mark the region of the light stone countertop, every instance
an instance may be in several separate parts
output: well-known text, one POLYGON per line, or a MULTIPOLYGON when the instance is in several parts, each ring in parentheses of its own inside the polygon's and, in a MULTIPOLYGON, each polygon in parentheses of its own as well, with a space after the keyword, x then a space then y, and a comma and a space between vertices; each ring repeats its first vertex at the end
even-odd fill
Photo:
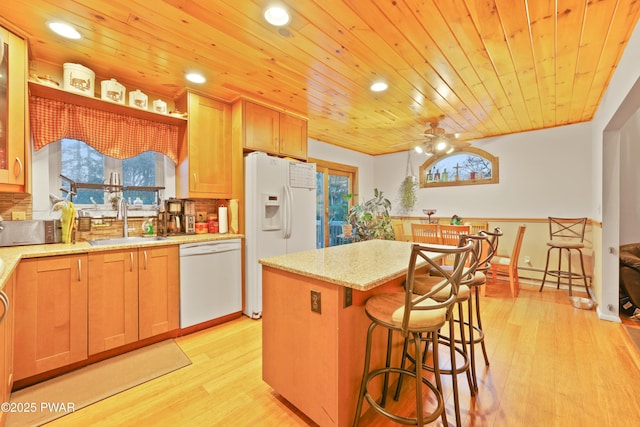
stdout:
POLYGON ((14 271, 22 258, 35 258, 51 256, 64 255, 102 251, 144 247, 151 246, 161 246, 201 242, 233 239, 238 238, 244 238, 244 234, 233 234, 229 233, 221 234, 215 234, 203 233, 205 234, 183 235, 168 236, 168 240, 152 240, 144 243, 109 245, 93 246, 85 241, 73 243, 46 244, 5 247, 0 247, 0 266, 4 266, 0 270, 0 289, 2 289, 6 281, 14 271))
POLYGON ((262 265, 271 267, 362 291, 367 291, 393 279, 406 275, 413 243, 401 241, 383 240, 372 240, 361 242, 265 258, 258 260, 262 265))

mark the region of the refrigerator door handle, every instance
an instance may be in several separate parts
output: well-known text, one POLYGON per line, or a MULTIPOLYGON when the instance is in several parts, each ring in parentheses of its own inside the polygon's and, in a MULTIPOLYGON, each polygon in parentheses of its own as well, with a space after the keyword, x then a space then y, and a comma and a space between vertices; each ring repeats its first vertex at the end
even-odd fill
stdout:
POLYGON ((284 206, 283 229, 283 238, 287 239, 291 237, 292 212, 293 198, 291 187, 289 185, 285 185, 284 190, 284 206))

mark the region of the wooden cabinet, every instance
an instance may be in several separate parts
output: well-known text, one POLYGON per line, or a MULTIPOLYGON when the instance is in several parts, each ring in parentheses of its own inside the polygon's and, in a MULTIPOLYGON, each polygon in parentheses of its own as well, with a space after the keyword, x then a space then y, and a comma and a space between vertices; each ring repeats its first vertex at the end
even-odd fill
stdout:
POLYGON ((138 248, 93 252, 88 255, 88 349, 89 355, 94 354, 134 342, 138 340, 138 248))
MULTIPOLYGON (((13 273, 6 282, 2 291, 6 299, 4 307, 0 308, 2 319, 0 322, 0 377, 3 381, 0 387, 0 396, 1 402, 9 402, 11 390, 13 385, 13 372, 14 354, 13 350, 14 346, 14 318, 15 314, 14 299, 14 288, 15 278, 13 273)), ((4 425, 6 418, 6 411, 0 411, 0 425, 4 425)))
POLYGON ((177 245, 170 246, 139 248, 140 263, 139 270, 139 339, 143 339, 179 328, 179 290, 180 286, 179 279, 179 249, 177 245))
MULTIPOLYGON (((15 274, 16 287, 14 300, 15 314, 15 379, 20 380, 37 374, 85 360, 88 356, 178 329, 179 325, 179 245, 169 245, 102 251, 86 254, 27 259, 21 261, 15 274)), ((3 325, 10 324, 13 331, 13 317, 8 317, 0 326, 0 359, 6 338, 3 334, 3 325)), ((12 363, 4 364, 0 361, 0 378, 5 378, 4 373, 12 363)), ((4 291, 12 292, 8 281, 4 291)))
POLYGON ((88 313, 89 322, 88 337, 90 355, 98 353, 146 338, 177 329, 179 325, 179 250, 177 245, 104 251, 89 254, 88 313))
POLYGON ((231 198, 232 190, 232 159, 233 153, 231 147, 231 105, 191 92, 187 92, 180 98, 176 100, 176 109, 188 112, 188 121, 187 132, 181 140, 181 144, 179 152, 179 162, 176 173, 176 192, 178 198, 231 198))
POLYGON ((307 120, 261 105, 245 100, 238 100, 233 107, 234 132, 240 132, 243 142, 243 149, 254 151, 261 151, 277 155, 294 157, 300 159, 307 160, 307 120))
POLYGON ((0 63, 0 75, 4 77, 0 79, 0 191, 19 192, 28 191, 26 174, 28 146, 28 137, 27 90, 27 55, 26 40, 0 27, 0 33, 4 42, 2 48, 6 57, 0 63))
POLYGON ((87 254, 79 254, 22 260, 17 268, 15 296, 15 363, 14 376, 16 380, 87 359, 87 254))

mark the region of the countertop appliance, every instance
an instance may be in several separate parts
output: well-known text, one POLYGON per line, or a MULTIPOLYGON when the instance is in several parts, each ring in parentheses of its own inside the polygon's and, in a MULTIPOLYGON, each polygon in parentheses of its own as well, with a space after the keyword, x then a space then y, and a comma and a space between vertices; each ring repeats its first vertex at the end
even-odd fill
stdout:
POLYGON ((229 239, 180 245, 180 327, 183 328, 234 313, 239 313, 242 309, 241 252, 241 239, 229 239))
POLYGON ((315 249, 316 221, 316 164, 287 160, 255 151, 245 158, 245 245, 246 249, 245 266, 245 302, 244 313, 251 318, 260 318, 262 311, 262 270, 258 260, 262 258, 307 250, 315 249))
POLYGON ((0 221, 0 246, 9 246, 30 245, 50 243, 61 243, 61 227, 60 220, 20 220, 18 221, 0 221))

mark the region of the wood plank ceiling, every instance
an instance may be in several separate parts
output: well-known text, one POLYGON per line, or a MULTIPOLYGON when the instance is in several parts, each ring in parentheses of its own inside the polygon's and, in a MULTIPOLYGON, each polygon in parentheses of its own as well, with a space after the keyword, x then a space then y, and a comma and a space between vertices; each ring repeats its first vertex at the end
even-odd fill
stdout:
POLYGON ((285 27, 272 27, 261 18, 268 0, 9 0, 0 3, 0 17, 29 38, 31 60, 61 66, 65 62, 81 63, 97 72, 96 85, 101 79, 114 77, 126 85, 174 99, 186 86, 229 102, 243 95, 302 115, 309 118, 309 137, 372 155, 401 151, 416 143, 429 123, 440 120, 441 128, 470 140, 589 121, 595 112, 640 15, 640 0, 285 0, 292 18, 285 27), (55 35, 44 24, 51 20, 63 20, 77 27, 84 39, 72 42, 55 35), (200 87, 184 81, 185 71, 203 71, 208 81, 200 87), (368 89, 377 79, 389 83, 389 89, 377 94, 368 89))

